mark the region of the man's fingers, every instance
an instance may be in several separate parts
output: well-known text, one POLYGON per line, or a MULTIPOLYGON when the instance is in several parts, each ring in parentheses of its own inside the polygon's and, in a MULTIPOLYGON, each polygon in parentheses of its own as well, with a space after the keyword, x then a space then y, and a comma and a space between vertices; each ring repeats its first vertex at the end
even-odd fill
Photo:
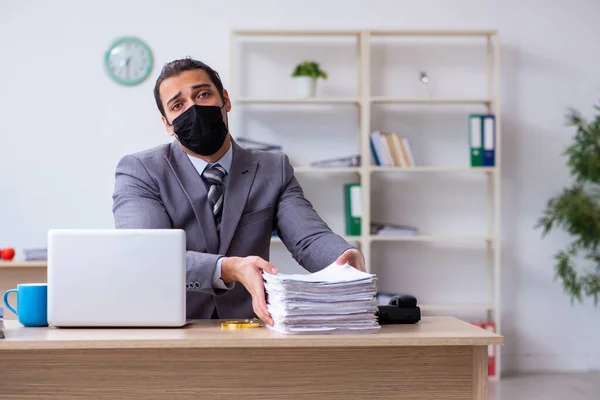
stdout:
POLYGON ((261 310, 256 301, 257 300, 253 300, 253 309, 255 313, 258 317, 259 318, 266 323, 267 321, 263 311, 261 310))
POLYGON ((265 298, 264 289, 260 290, 258 290, 256 294, 253 296, 256 300, 256 302, 257 306, 266 319, 263 319, 265 322, 271 325, 273 324, 273 322, 267 307, 265 298))
POLYGON ((365 259, 363 255, 359 253, 358 258, 358 262, 356 263, 360 266, 360 270, 363 272, 366 272, 366 268, 365 259))
POLYGON ((253 297, 253 307, 254 311, 259 318, 266 323, 270 325, 273 325, 273 321, 266 307, 266 305, 262 305, 260 304, 260 300, 255 297, 253 297))
POLYGON ((356 269, 363 272, 366 272, 366 268, 365 265, 364 260, 362 257, 358 256, 357 255, 353 261, 352 261, 351 265, 356 269))
POLYGON ((273 326, 273 321, 267 308, 266 303, 264 285, 261 277, 257 277, 259 278, 252 286, 250 291, 252 298, 253 304, 253 308, 256 314, 266 323, 273 326))
POLYGON ((342 265, 347 264, 362 272, 366 272, 365 262, 364 258, 361 253, 357 250, 351 249, 353 250, 348 250, 338 257, 336 261, 337 264, 342 265))
POLYGON ((263 270, 272 274, 276 274, 278 273, 278 269, 272 264, 261 258, 259 258, 255 264, 257 267, 263 270))

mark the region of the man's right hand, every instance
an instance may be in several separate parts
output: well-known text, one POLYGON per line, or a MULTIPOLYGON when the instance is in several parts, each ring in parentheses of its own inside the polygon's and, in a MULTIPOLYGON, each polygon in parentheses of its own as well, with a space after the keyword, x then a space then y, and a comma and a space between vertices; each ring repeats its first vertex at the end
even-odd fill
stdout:
POLYGON ((253 309, 257 316, 266 323, 272 326, 273 320, 266 306, 264 284, 262 274, 262 270, 268 273, 275 274, 279 271, 275 266, 258 256, 250 256, 248 257, 225 257, 221 265, 221 278, 225 283, 236 282, 242 283, 252 296, 253 309))

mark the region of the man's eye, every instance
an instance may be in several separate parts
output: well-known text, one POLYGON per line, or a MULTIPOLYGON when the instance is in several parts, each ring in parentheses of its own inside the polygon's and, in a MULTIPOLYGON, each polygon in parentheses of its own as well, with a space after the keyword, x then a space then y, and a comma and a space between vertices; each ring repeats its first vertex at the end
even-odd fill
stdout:
POLYGON ((176 103, 178 104, 173 105, 172 110, 176 111, 180 109, 181 108, 181 104, 180 103, 176 103))
POLYGON ((210 93, 208 92, 202 92, 198 94, 198 97, 201 98, 206 98, 210 96, 210 93))

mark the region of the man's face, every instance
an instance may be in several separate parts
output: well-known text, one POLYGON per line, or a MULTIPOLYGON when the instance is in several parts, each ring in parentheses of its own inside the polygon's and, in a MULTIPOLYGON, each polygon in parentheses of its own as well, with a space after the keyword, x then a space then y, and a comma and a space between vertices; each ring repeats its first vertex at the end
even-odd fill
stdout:
MULTIPOLYGON (((174 133, 172 124, 174 119, 186 110, 193 105, 206 106, 223 106, 223 102, 220 97, 217 89, 206 72, 200 68, 193 70, 185 71, 178 75, 166 79, 160 84, 159 91, 160 98, 165 111, 166 117, 161 117, 169 134, 173 137, 174 133)), ((225 124, 227 124, 226 114, 231 110, 231 103, 227 91, 224 90, 225 107, 221 110, 225 124)))

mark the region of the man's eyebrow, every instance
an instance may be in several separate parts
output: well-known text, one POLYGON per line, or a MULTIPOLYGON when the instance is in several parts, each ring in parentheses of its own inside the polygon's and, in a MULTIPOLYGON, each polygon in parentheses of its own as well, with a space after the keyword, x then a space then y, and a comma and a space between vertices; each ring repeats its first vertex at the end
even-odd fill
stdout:
POLYGON ((210 87, 210 84, 206 83, 202 83, 200 84, 199 84, 192 86, 192 89, 196 89, 201 88, 210 87))
MULTIPOLYGON (((194 90, 201 88, 210 87, 210 84, 206 83, 202 83, 194 85, 191 88, 194 90)), ((178 92, 178 93, 168 100, 167 103, 168 104, 172 102, 181 96, 181 92, 178 92)))
POLYGON ((179 97, 181 96, 181 92, 178 92, 177 94, 167 101, 167 105, 178 98, 179 97))

